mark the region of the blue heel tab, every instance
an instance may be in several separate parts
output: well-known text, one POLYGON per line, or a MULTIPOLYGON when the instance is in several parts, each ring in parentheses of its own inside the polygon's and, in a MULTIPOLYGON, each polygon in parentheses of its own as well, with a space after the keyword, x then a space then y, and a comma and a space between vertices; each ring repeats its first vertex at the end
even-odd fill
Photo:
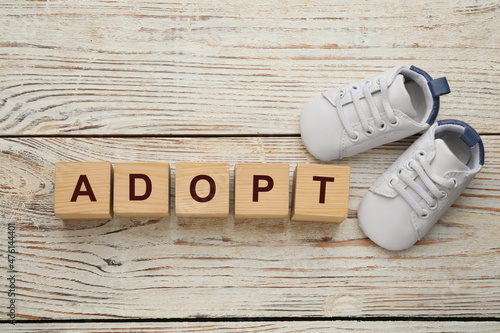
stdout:
POLYGON ((433 98, 433 107, 427 121, 428 125, 432 125, 437 117, 440 105, 439 96, 450 93, 450 88, 447 81, 445 77, 433 80, 429 74, 423 70, 417 67, 412 65, 409 69, 423 76, 427 81, 431 94, 433 98))
POLYGON ((447 79, 444 77, 436 79, 427 82, 430 89, 431 93, 433 97, 436 97, 450 93, 450 88, 448 84, 447 79))
POLYGON ((484 147, 481 139, 479 135, 476 130, 466 123, 462 121, 451 119, 446 120, 442 120, 438 121, 438 126, 449 124, 458 125, 464 127, 464 132, 459 136, 468 146, 472 148, 477 144, 479 144, 480 156, 480 164, 483 165, 484 163, 484 147))

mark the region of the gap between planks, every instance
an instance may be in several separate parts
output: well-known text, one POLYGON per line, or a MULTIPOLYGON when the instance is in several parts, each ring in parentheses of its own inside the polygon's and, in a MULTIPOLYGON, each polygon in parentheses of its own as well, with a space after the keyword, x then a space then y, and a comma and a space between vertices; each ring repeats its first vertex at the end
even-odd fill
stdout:
MULTIPOLYGON (((42 135, 37 134, 29 135, 31 134, 15 135, 0 135, 0 139, 19 138, 80 138, 84 139, 91 138, 116 138, 120 139, 133 138, 173 138, 171 139, 180 138, 257 138, 261 137, 270 138, 276 137, 277 138, 300 138, 301 134, 247 134, 205 134, 207 133, 199 135, 195 134, 151 134, 146 135, 142 134, 123 134, 119 135, 111 134, 80 134, 76 135, 66 134, 62 134, 56 135, 52 134, 42 135)), ((484 133, 478 132, 481 137, 487 137, 500 136, 500 132, 496 133, 484 133)), ((419 136, 425 132, 406 137, 411 138, 414 136, 419 136)), ((395 142, 402 140, 392 141, 395 142)))
MULTIPOLYGON (((195 323, 216 322, 309 322, 348 321, 365 322, 409 322, 413 321, 422 322, 500 322, 500 317, 428 317, 384 316, 380 317, 376 316, 372 317, 349 317, 340 316, 336 317, 214 317, 192 318, 151 318, 121 319, 36 319, 32 320, 28 319, 16 320, 16 323, 28 324, 57 323, 158 323, 167 322, 174 323, 191 322, 195 323)), ((0 324, 10 323, 10 320, 0 320, 0 324)))

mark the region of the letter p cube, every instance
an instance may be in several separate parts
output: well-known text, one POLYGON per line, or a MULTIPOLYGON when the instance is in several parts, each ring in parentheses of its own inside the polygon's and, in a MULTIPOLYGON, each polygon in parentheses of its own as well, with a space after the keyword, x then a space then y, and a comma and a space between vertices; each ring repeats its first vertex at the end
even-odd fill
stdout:
POLYGON ((289 164, 241 163, 235 165, 235 218, 284 218, 288 216, 289 210, 289 164))

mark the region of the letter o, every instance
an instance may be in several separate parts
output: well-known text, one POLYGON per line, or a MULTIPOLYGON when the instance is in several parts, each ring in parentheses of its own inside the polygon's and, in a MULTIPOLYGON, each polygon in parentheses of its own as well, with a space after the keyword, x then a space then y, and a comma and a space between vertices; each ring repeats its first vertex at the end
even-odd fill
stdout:
POLYGON ((212 200, 215 195, 216 191, 216 186, 215 182, 212 177, 211 177, 207 175, 199 175, 195 177, 194 177, 190 184, 190 193, 193 199, 198 202, 207 202, 211 200, 212 200), (210 189, 209 194, 205 197, 200 197, 196 192, 196 186, 199 180, 205 180, 209 183, 210 189))

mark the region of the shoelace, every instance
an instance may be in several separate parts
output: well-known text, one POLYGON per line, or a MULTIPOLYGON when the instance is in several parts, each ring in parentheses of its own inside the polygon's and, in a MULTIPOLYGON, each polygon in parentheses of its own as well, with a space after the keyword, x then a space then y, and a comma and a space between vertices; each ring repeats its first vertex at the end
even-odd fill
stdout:
MULTIPOLYGON (((359 86, 354 85, 350 87, 349 91, 352 97, 355 109, 364 131, 367 136, 373 135, 374 131, 373 127, 368 122, 368 120, 362 109, 360 102, 361 95, 359 86)), ((382 131, 385 130, 386 123, 382 118, 373 98, 370 88, 370 81, 366 81, 363 85, 363 95, 366 100, 378 131, 382 131)), ((347 118, 343 109, 342 99, 346 93, 342 89, 336 96, 334 103, 340 119, 347 133, 353 142, 359 140, 359 133, 355 131, 352 125, 347 118)), ((383 77, 379 77, 377 81, 380 87, 382 104, 391 126, 395 126, 399 123, 399 119, 395 115, 393 109, 389 102, 387 80, 383 77)))
POLYGON ((425 151, 420 151, 417 156, 417 160, 413 159, 408 162, 406 166, 409 169, 413 169, 423 182, 430 192, 430 193, 419 185, 415 181, 412 177, 410 177, 404 168, 400 169, 395 177, 389 181, 389 186, 395 189, 401 196, 421 218, 427 218, 429 215, 429 211, 421 206, 417 201, 405 188, 405 184, 414 191, 426 202, 429 209, 432 210, 436 209, 438 204, 438 199, 440 200, 446 198, 448 194, 444 190, 440 190, 436 185, 437 184, 445 188, 450 189, 454 188, 458 185, 457 180, 453 178, 447 179, 436 174, 431 170, 429 162, 425 158, 425 151))

